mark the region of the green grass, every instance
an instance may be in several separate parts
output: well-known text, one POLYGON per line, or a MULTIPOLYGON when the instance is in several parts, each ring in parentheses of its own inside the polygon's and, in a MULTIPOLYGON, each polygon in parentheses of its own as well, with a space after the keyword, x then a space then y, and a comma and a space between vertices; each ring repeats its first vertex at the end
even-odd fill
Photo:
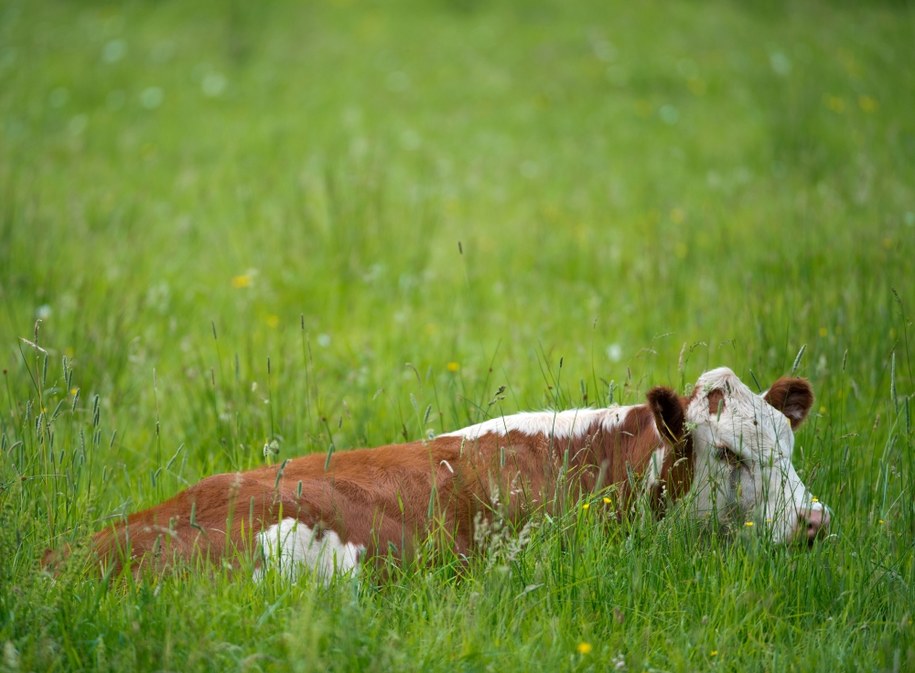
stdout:
POLYGON ((908 3, 566 2, 178 2, 78 3, 6 0, 0 11, 0 668, 28 670, 653 670, 818 671, 915 669, 915 443, 913 437, 915 261, 915 14, 908 3), (792 368, 811 379, 818 396, 814 416, 799 433, 795 463, 809 487, 834 510, 834 536, 807 554, 769 546, 749 534, 729 543, 705 536, 681 510, 663 521, 607 526, 577 510, 539 522, 521 551, 498 547, 462 566, 444 557, 329 586, 199 572, 160 579, 101 581, 77 558, 52 578, 38 564, 46 547, 83 541, 113 517, 159 501, 203 476, 303 454, 417 438, 518 409, 638 402, 652 384, 686 388, 705 369, 723 364, 763 386, 792 368))

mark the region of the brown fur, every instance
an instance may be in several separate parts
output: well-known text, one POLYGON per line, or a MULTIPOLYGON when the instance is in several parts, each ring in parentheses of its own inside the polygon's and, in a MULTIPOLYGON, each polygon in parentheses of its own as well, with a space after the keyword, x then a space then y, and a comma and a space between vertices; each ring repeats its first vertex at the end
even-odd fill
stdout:
POLYGON ((660 482, 654 489, 651 495, 654 508, 659 514, 663 514, 669 499, 675 500, 685 495, 691 487, 694 473, 694 457, 692 439, 685 427, 685 411, 692 398, 678 397, 674 391, 666 388, 655 388, 648 392, 649 407, 654 411, 656 427, 664 429, 664 434, 668 444, 672 446, 674 450, 667 453, 661 469, 660 482))
POLYGON ((724 392, 720 389, 714 389, 709 392, 707 397, 709 405, 709 414, 714 417, 716 417, 724 410, 725 406, 724 392))
POLYGON ((807 380, 800 378, 783 377, 774 382, 765 395, 766 401, 775 408, 783 413, 789 420, 793 429, 797 428, 805 419, 813 404, 814 398, 812 388, 807 380))

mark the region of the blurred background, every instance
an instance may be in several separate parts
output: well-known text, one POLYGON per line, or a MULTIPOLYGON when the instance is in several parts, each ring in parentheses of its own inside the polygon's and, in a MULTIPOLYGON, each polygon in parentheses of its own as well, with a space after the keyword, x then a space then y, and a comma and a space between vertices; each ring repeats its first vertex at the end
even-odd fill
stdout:
POLYGON ((912 415, 915 290, 915 15, 909 2, 504 0, 127 1, 2 0, 0 15, 0 670, 621 670, 912 670, 915 513, 912 415), (798 436, 793 462, 810 490, 833 509, 833 536, 809 553, 765 546, 751 530, 725 546, 698 539, 679 516, 606 526, 576 510, 542 525, 520 555, 428 565, 375 584, 251 583, 226 571, 107 584, 75 562, 55 578, 39 569, 46 548, 84 547, 88 535, 128 512, 159 502, 207 474, 274 464, 298 455, 417 439, 516 410, 640 402, 649 386, 667 384, 687 394, 701 371, 727 364, 756 391, 789 372, 810 378, 818 400, 798 436))

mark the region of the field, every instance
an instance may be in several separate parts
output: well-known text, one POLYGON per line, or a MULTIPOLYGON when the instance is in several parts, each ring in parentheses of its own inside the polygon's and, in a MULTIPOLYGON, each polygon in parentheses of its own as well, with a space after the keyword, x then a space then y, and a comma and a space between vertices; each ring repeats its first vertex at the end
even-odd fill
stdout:
POLYGON ((307 2, 80 2, 4 0, 0 13, 0 670, 225 671, 915 671, 915 353, 915 12, 907 2, 663 2, 418 0, 307 2), (81 550, 88 535, 120 515, 158 502, 206 475, 279 462, 297 455, 419 438, 518 410, 639 402, 653 384, 687 391, 702 371, 727 364, 757 390, 792 370, 810 379, 818 396, 812 417, 800 431, 794 462, 806 483, 833 511, 832 535, 810 551, 773 546, 749 529, 729 539, 707 535, 683 506, 658 523, 640 514, 610 527, 595 506, 540 519, 523 545, 502 530, 466 565, 444 553, 328 585, 271 575, 262 583, 218 568, 143 579, 100 577, 81 550), (41 569, 42 553, 69 542, 79 550, 56 576, 41 569))

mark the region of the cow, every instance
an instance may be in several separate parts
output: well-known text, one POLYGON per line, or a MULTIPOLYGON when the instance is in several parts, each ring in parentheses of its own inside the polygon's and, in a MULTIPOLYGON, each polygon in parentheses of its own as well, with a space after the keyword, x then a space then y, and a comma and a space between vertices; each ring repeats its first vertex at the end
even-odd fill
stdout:
POLYGON ((556 509, 560 500, 600 498, 623 516, 641 494, 660 517, 668 504, 689 495, 700 516, 715 518, 725 525, 751 523, 778 543, 800 542, 811 544, 825 533, 830 523, 829 509, 810 494, 793 466, 794 430, 805 420, 814 400, 811 387, 805 379, 782 377, 760 396, 752 391, 728 368, 719 368, 702 374, 688 397, 662 386, 648 390, 644 404, 504 415, 423 441, 305 456, 247 471, 209 476, 163 503, 129 516, 95 534, 91 547, 104 566, 116 571, 128 559, 133 572, 169 566, 175 559, 221 561, 247 553, 257 578, 273 565, 296 576, 304 570, 324 579, 358 570, 364 558, 409 555, 432 531, 457 554, 470 554, 476 545, 475 529, 497 513, 517 524, 556 509))

